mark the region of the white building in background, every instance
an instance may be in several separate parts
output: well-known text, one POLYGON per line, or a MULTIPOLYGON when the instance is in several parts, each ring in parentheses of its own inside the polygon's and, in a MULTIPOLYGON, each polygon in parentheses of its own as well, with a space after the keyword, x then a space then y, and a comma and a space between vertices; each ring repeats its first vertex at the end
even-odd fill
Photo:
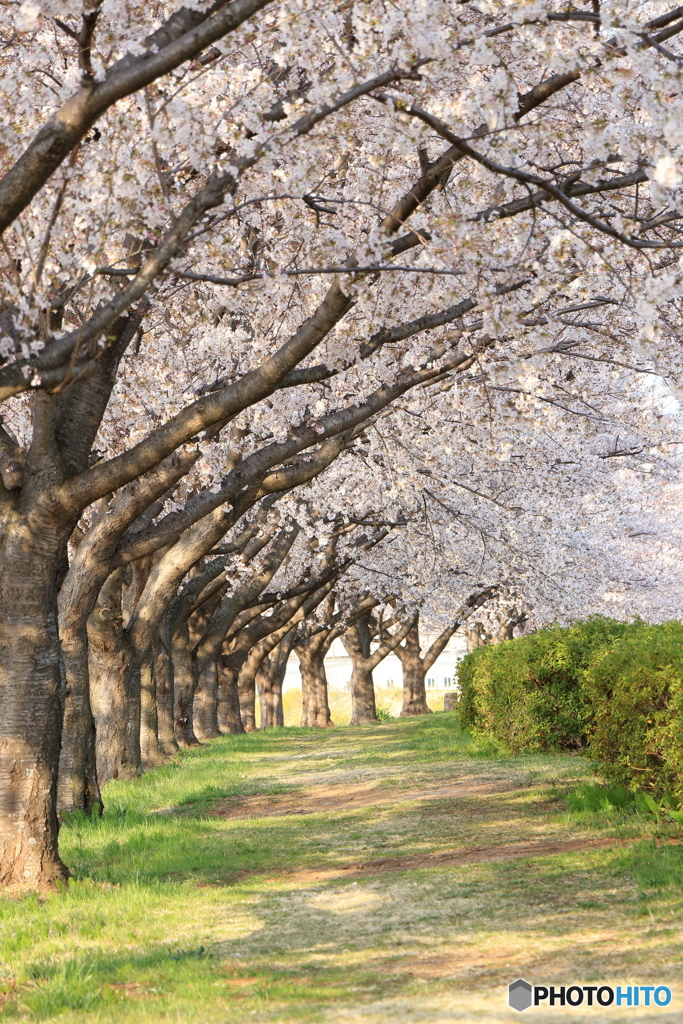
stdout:
MULTIPOLYGON (((427 690, 451 690, 457 685, 456 665, 466 653, 466 642, 463 636, 456 634, 450 641, 427 674, 426 684, 427 690)), ((348 691, 352 668, 351 660, 343 646, 342 642, 339 638, 334 641, 325 661, 326 672, 330 691, 343 692, 348 691)), ((373 672, 375 688, 386 690, 402 690, 402 666, 398 656, 391 654, 385 658, 373 672)), ((298 659, 293 652, 289 659, 283 686, 284 691, 301 688, 301 681, 298 659)), ((434 638, 426 637, 424 642, 426 649, 434 638)))

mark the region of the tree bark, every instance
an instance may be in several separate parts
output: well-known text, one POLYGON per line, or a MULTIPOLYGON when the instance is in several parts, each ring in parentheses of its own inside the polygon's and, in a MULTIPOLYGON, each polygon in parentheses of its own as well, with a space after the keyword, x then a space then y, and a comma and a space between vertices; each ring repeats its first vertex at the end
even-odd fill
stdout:
POLYGON ((419 624, 417 620, 405 639, 404 645, 400 645, 394 650, 402 662, 403 676, 403 702, 400 714, 404 716, 427 714, 432 713, 427 704, 425 681, 425 666, 420 654, 419 624))
POLYGON ((352 711, 351 725, 357 725, 377 720, 372 670, 406 638, 417 622, 417 614, 411 616, 396 634, 390 634, 372 653, 371 644, 375 632, 382 633, 381 624, 373 622, 371 608, 358 615, 355 621, 342 636, 342 641, 352 660, 353 667, 351 679, 352 711))
POLYGON ((223 735, 243 733, 245 731, 242 723, 236 673, 232 667, 224 663, 223 656, 220 656, 217 662, 218 674, 218 689, 217 712, 219 732, 223 735))
POLYGON ((350 725, 358 725, 377 720, 373 679, 372 672, 373 666, 370 661, 371 651, 372 629, 370 624, 372 611, 367 610, 357 618, 356 622, 343 634, 342 641, 352 661, 352 673, 350 683, 352 702, 352 712, 350 725))
POLYGON ((96 733, 90 698, 90 687, 88 665, 88 649, 86 627, 81 627, 70 633, 61 632, 61 653, 65 684, 65 703, 58 785, 58 813, 80 810, 88 814, 102 814, 103 806, 97 775, 96 758, 96 733))
POLYGON ((157 728, 159 748, 163 754, 170 756, 177 752, 179 748, 175 737, 174 720, 174 694, 172 662, 162 641, 158 641, 154 646, 154 672, 156 683, 157 715, 157 728))
POLYGON ((201 742, 219 736, 217 712, 218 690, 218 675, 215 657, 209 663, 200 676, 197 688, 195 692, 193 712, 195 733, 201 742))
POLYGON ((171 641, 173 666, 174 692, 174 719, 176 741, 181 749, 200 744, 194 732, 193 717, 193 707, 196 682, 187 623, 185 622, 177 631, 171 641))
POLYGON ((59 524, 41 516, 37 530, 27 517, 12 513, 6 522, 0 549, 0 691, 2 698, 0 721, 0 887, 49 889, 68 877, 57 851, 58 828, 56 798, 62 716, 62 701, 56 601, 56 566, 68 540, 59 524))
POLYGON ((302 712, 301 727, 325 728, 333 726, 328 699, 328 684, 324 662, 326 650, 324 644, 318 644, 317 637, 308 642, 304 641, 296 645, 295 650, 299 661, 302 683, 302 712))
POLYGON ((354 663, 351 677, 352 713, 350 725, 354 726, 370 722, 377 721, 374 687, 372 669, 367 666, 365 660, 354 663))
POLYGON ((265 656, 257 672, 256 678, 259 694, 261 713, 260 729, 270 729, 284 726, 284 717, 282 699, 282 689, 284 677, 284 670, 281 671, 276 654, 265 656))
POLYGON ((143 768, 150 768, 163 764, 164 756, 159 744, 158 731, 158 714, 153 652, 143 661, 140 672, 140 693, 141 707, 140 730, 141 763, 143 768))
POLYGON ((255 704, 255 671, 246 661, 239 672, 237 685, 238 689, 240 715, 243 727, 243 731, 248 733, 256 731, 255 704))
POLYGON ((421 659, 412 661, 401 659, 403 666, 403 701, 400 716, 412 716, 432 713, 427 703, 425 681, 425 672, 421 659))
POLYGON ((128 779, 140 774, 142 769, 140 751, 140 671, 133 658, 123 630, 121 616, 121 572, 118 570, 110 576, 101 592, 96 606, 89 618, 87 628, 91 701, 96 730, 96 756, 98 777, 101 785, 115 778, 128 779))

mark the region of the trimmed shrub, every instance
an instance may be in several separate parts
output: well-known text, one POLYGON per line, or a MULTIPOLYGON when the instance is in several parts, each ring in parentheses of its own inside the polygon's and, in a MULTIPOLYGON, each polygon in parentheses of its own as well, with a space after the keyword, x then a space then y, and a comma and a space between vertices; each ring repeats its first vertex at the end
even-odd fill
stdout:
POLYGON ((582 686, 583 674, 595 653, 631 631, 642 629, 642 622, 630 624, 594 615, 586 620, 572 623, 568 628, 550 626, 532 634, 492 646, 481 647, 467 655, 457 667, 461 691, 458 712, 461 726, 487 735, 503 743, 513 752, 579 748, 586 743, 589 712, 582 686))
POLYGON ((683 624, 675 621, 653 626, 641 625, 640 629, 625 634, 608 648, 596 653, 585 673, 583 692, 590 722, 588 730, 591 750, 603 774, 609 779, 635 788, 640 787, 660 801, 669 799, 679 805, 683 802, 683 624))

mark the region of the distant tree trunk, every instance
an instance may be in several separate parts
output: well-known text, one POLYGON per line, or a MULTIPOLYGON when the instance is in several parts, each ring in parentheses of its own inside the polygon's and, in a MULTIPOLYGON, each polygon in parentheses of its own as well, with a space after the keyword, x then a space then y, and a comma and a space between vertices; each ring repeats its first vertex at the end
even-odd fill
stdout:
POLYGON ((377 720, 373 677, 371 669, 367 667, 364 661, 354 663, 351 676, 352 714, 350 725, 359 725, 377 720))
POLYGON ((514 607, 509 610, 505 619, 499 619, 499 627, 495 634, 490 641, 492 645, 502 643, 510 640, 514 638, 514 629, 527 623, 527 615, 524 611, 520 613, 514 607))
POLYGON ((61 654, 65 685, 65 703, 58 785, 58 809, 60 813, 76 810, 101 815, 103 807, 97 773, 95 724, 91 707, 86 626, 82 626, 61 635, 61 654))
POLYGON ((403 701, 400 716, 412 716, 432 713, 427 703, 425 681, 425 672, 421 662, 410 664, 403 662, 403 701))
POLYGON ((218 695, 217 706, 218 728, 222 735, 243 733, 244 729, 241 717, 240 706, 237 684, 237 674, 231 666, 225 664, 223 654, 217 660, 218 678, 218 695))
POLYGON ((470 653, 477 648, 486 644, 482 627, 479 623, 475 623, 472 627, 468 626, 465 630, 467 649, 467 653, 470 653))
POLYGON ((143 768, 150 768, 162 764, 164 760, 164 755, 160 747, 158 735, 158 713, 156 689, 156 679, 154 670, 153 651, 147 656, 141 667, 140 681, 141 707, 140 741, 141 751, 141 759, 143 768))
POLYGON ((302 727, 332 727, 332 723, 328 697, 328 685, 324 662, 326 650, 324 644, 315 637, 308 641, 304 640, 299 642, 294 649, 299 660, 302 684, 302 727))
POLYGON ((400 716, 412 716, 432 713, 427 703, 425 684, 425 666, 420 654, 419 619, 415 623, 406 638, 405 643, 396 647, 395 652, 401 661, 403 672, 403 702, 400 716))
POLYGON ((375 651, 371 653, 371 642, 376 630, 382 635, 381 624, 371 624, 372 611, 369 609, 358 616, 355 621, 342 636, 342 641, 352 660, 351 692, 352 696, 352 716, 350 724, 357 725, 377 720, 372 670, 405 639, 417 620, 417 615, 412 615, 395 635, 390 634, 380 643, 375 651))
POLYGON ((350 683, 352 702, 352 713, 350 725, 358 725, 377 720, 374 687, 372 671, 374 666, 371 657, 371 642, 373 634, 370 624, 371 613, 370 609, 359 616, 355 623, 343 634, 342 641, 352 661, 352 673, 350 683))
POLYGON ((99 785, 116 778, 131 778, 141 773, 140 738, 140 716, 139 668, 133 664, 129 647, 126 643, 121 620, 121 573, 117 570, 106 581, 87 625, 91 703, 96 729, 96 756, 99 785))
POLYGON ((196 684, 188 627, 185 621, 175 634, 171 642, 173 666, 174 692, 174 717, 176 741, 181 749, 200 744, 193 727, 193 714, 194 692, 196 684))
POLYGON ((195 694, 193 711, 195 732, 201 742, 220 735, 217 716, 218 686, 218 679, 216 659, 212 658, 205 670, 201 673, 195 694))
POLYGON ((283 668, 280 663, 278 649, 271 655, 266 655, 258 669, 256 678, 259 694, 261 713, 260 729, 270 729, 284 726, 284 717, 282 699, 282 691, 286 661, 283 668))
POLYGON ((255 681, 259 699, 260 713, 260 730, 273 728, 275 724, 274 715, 275 707, 273 700, 274 668, 270 656, 266 655, 257 670, 255 681))
POLYGON ((154 645, 154 673, 156 685, 157 719, 157 729, 159 748, 162 753, 169 756, 177 752, 179 748, 175 735, 175 729, 173 673, 172 664, 165 645, 160 641, 154 645))
POLYGON ((250 733, 256 731, 255 705, 255 671, 246 662, 239 671, 238 680, 239 708, 244 732, 250 733))

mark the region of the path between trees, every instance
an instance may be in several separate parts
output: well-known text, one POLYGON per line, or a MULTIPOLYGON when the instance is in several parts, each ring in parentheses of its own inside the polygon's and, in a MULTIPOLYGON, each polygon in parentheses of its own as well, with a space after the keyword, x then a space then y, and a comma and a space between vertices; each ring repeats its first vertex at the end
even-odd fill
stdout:
POLYGON ((73 818, 63 830, 63 852, 75 875, 68 894, 45 900, 0 900, 0 1018, 66 1022, 222 1024, 296 1021, 353 1024, 483 1022, 510 1021, 506 986, 519 975, 536 984, 668 984, 675 996, 669 1008, 574 1010, 558 1007, 528 1014, 531 1020, 678 1022, 683 988, 678 981, 683 953, 683 860, 676 827, 616 810, 571 812, 569 796, 590 780, 587 759, 574 756, 499 757, 487 746, 459 733, 451 714, 361 728, 320 731, 288 730, 217 740, 134 782, 106 787, 107 812, 99 825, 73 818))

